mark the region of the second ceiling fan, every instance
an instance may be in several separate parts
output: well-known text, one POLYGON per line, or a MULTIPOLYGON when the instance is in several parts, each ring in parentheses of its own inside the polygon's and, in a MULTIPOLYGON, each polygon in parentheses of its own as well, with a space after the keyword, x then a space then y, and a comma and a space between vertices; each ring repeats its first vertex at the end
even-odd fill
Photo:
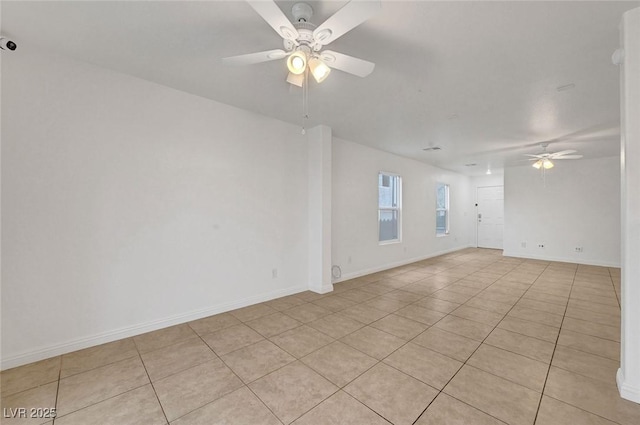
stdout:
POLYGON ((318 27, 310 22, 313 12, 311 6, 305 3, 295 3, 291 9, 295 22, 291 23, 273 0, 247 0, 250 6, 283 38, 283 48, 223 58, 224 63, 236 65, 248 65, 287 58, 288 75, 287 82, 302 87, 305 75, 308 71, 318 83, 325 80, 333 68, 361 77, 367 77, 373 70, 376 64, 334 51, 323 49, 327 45, 376 14, 381 8, 381 0, 365 1, 352 0, 318 27))
POLYGON ((582 158, 582 155, 572 155, 578 151, 574 150, 567 150, 556 152, 547 152, 546 150, 549 144, 550 143, 542 143, 539 145, 543 148, 543 152, 540 154, 525 154, 525 156, 529 156, 531 161, 536 161, 531 165, 537 169, 549 169, 555 166, 551 160, 570 159, 578 159, 582 158))

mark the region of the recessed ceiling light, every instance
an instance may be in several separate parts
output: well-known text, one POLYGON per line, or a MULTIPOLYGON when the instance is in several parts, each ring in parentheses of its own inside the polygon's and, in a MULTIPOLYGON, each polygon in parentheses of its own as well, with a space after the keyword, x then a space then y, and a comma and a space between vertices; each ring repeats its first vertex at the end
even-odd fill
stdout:
POLYGON ((571 83, 569 84, 559 86, 555 89, 559 92, 570 90, 575 88, 575 84, 571 83))

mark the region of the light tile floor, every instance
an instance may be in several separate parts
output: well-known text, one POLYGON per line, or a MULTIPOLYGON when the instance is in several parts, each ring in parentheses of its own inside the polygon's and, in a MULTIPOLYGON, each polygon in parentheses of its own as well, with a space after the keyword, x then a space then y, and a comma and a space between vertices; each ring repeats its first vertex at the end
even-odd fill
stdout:
MULTIPOLYGON (((118 424, 297 424, 433 424, 504 424, 521 425, 640 424, 640 405, 619 398, 615 382, 620 346, 619 269, 509 258, 494 250, 468 249, 336 284, 333 293, 322 295, 304 292, 131 338, 76 352, 1 372, 3 417, 17 407, 57 408, 57 425, 118 424)), ((2 419, 3 424, 53 424, 49 419, 2 419)))

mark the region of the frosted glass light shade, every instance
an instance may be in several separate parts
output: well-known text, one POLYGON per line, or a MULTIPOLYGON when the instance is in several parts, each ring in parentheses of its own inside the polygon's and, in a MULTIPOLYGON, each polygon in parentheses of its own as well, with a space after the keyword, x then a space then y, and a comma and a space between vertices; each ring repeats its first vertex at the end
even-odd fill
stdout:
POLYGON ((323 82, 328 76, 331 70, 325 63, 320 60, 316 58, 312 58, 309 62, 309 68, 315 80, 319 83, 323 82))
POLYGON ((287 66, 290 72, 297 75, 301 74, 305 71, 307 63, 307 58, 305 53, 301 51, 295 51, 288 57, 287 62, 287 66))
POLYGON ((290 72, 287 77, 286 80, 288 83, 301 87, 303 86, 304 79, 304 75, 302 74, 294 74, 290 72))

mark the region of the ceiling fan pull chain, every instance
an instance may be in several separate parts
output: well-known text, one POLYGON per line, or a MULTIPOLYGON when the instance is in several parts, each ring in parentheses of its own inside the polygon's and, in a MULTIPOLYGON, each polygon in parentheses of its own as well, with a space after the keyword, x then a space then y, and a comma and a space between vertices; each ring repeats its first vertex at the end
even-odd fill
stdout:
POLYGON ((309 115, 308 110, 308 97, 309 71, 307 66, 304 73, 304 77, 302 85, 302 102, 303 116, 302 135, 306 134, 306 126, 308 122, 309 115))

